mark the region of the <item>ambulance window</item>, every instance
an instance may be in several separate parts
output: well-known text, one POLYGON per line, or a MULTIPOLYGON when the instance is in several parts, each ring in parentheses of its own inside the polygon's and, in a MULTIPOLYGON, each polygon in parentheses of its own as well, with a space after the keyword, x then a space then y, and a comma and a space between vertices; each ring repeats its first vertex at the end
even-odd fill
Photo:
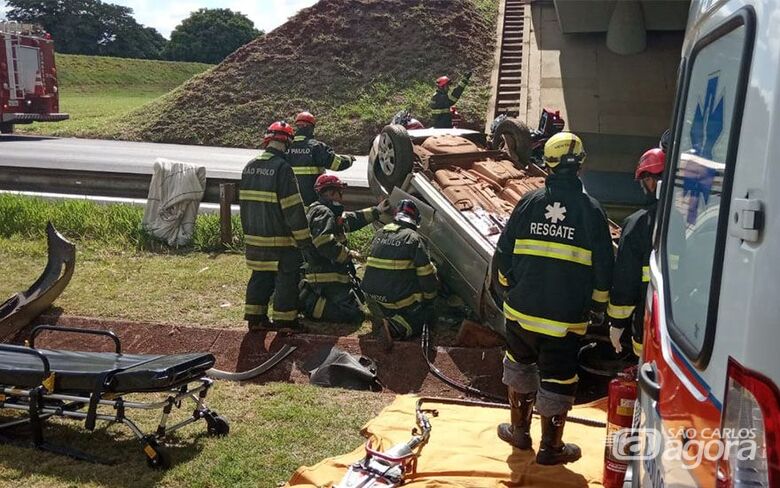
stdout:
POLYGON ((749 66, 748 25, 745 17, 738 17, 703 40, 695 47, 688 66, 686 89, 687 93, 677 115, 675 144, 670 158, 673 178, 668 181, 673 186, 666 196, 666 229, 663 248, 669 329, 674 342, 697 364, 707 361, 715 327, 723 250, 726 229, 724 216, 728 211, 731 175, 738 142, 745 87, 745 77, 749 66))

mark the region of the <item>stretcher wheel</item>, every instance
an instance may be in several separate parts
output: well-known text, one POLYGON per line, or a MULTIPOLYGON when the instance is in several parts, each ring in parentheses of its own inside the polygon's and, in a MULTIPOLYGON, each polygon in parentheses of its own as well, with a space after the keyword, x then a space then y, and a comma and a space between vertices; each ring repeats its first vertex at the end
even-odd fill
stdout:
POLYGON ((171 467, 171 461, 169 453, 160 447, 156 440, 153 438, 147 438, 144 448, 144 452, 146 456, 147 464, 150 468, 158 470, 165 470, 171 467))
POLYGON ((230 429, 230 425, 226 418, 216 414, 212 414, 205 417, 208 425, 207 430, 208 434, 212 436, 221 437, 225 436, 229 433, 230 429))

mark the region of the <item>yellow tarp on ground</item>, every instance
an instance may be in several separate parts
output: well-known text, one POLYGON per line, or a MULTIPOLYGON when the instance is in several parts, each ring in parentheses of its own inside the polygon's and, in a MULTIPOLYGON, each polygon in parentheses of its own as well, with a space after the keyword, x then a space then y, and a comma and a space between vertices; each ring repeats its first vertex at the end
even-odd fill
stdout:
MULTIPOLYGON (((438 409, 438 417, 429 416, 432 426, 431 438, 419 457, 417 471, 409 476, 404 487, 415 488, 480 487, 584 487, 601 486, 605 429, 585 426, 569 422, 564 433, 564 440, 578 444, 582 449, 584 457, 575 463, 564 466, 540 466, 535 463, 535 451, 514 450, 496 437, 496 424, 509 421, 509 409, 425 403, 424 408, 438 409)), ((367 423, 362 432, 365 437, 380 441, 382 450, 411 438, 410 432, 415 423, 414 411, 417 398, 413 396, 399 396, 378 415, 367 423)), ((348 454, 325 460, 314 466, 299 468, 289 481, 287 486, 329 488, 338 483, 350 465, 365 455, 362 447, 348 454)), ((606 421, 605 400, 577 407, 569 415, 602 421, 606 421)), ((534 418, 532 433, 535 449, 538 448, 541 427, 538 418, 534 418)))

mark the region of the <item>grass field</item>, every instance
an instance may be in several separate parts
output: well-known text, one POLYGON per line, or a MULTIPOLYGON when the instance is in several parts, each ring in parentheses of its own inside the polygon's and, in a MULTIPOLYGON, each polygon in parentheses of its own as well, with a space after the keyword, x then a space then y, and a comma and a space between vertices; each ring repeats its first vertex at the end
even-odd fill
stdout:
POLYGON ((70 120, 54 123, 40 123, 16 126, 17 132, 61 136, 110 137, 110 127, 133 110, 159 97, 185 82, 193 76, 210 68, 207 64, 75 55, 58 54, 56 59, 60 86, 60 110, 71 115, 70 120))
MULTIPOLYGON (((238 218, 234 222, 236 249, 230 252, 218 251, 219 226, 217 216, 201 214, 196 225, 195 245, 189 250, 174 250, 153 241, 140 228, 143 208, 124 205, 104 206, 81 200, 51 202, 34 198, 0 194, 0 261, 5 269, 15 271, 5 274, 0 284, 0 295, 2 299, 27 288, 42 271, 46 263, 45 226, 47 221, 52 221, 57 229, 77 245, 76 271, 69 285, 55 303, 65 314, 210 327, 244 327, 243 314, 245 286, 250 274, 241 251, 243 245, 238 218)), ((372 235, 371 228, 350 234, 350 246, 365 252, 372 235)))
MULTIPOLYGON (((324 458, 349 452, 365 442, 359 433, 360 428, 393 399, 391 395, 320 388, 302 385, 275 384, 261 385, 218 382, 207 399, 209 406, 230 420, 231 432, 226 438, 213 438, 205 435, 205 424, 199 422, 180 431, 167 448, 173 463, 172 469, 162 472, 149 469, 138 443, 125 427, 100 425, 91 435, 76 422, 53 422, 48 441, 98 455, 114 465, 89 464, 64 457, 12 445, 0 444, 0 486, 33 488, 76 487, 116 487, 127 488, 157 486, 166 487, 275 487, 284 483, 299 466, 315 464, 324 458)), ((151 431, 159 419, 158 412, 142 412, 138 417, 145 432, 151 431)))

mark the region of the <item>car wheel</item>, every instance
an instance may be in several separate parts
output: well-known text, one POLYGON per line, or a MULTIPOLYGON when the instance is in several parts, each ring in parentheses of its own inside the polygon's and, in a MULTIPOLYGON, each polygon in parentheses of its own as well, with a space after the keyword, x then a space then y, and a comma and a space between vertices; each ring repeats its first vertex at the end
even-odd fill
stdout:
POLYGON ((14 124, 10 123, 0 123, 0 134, 13 134, 14 124))
POLYGON ((379 137, 376 161, 376 177, 389 194, 395 186, 401 186, 408 174, 412 171, 413 161, 413 149, 412 142, 405 128, 399 125, 389 125, 384 127, 379 137))
POLYGON ((515 119, 510 118, 506 118, 499 123, 491 137, 491 149, 498 150, 502 150, 508 153, 514 161, 523 166, 527 166, 529 162, 531 149, 531 135, 529 130, 525 124, 515 119))

